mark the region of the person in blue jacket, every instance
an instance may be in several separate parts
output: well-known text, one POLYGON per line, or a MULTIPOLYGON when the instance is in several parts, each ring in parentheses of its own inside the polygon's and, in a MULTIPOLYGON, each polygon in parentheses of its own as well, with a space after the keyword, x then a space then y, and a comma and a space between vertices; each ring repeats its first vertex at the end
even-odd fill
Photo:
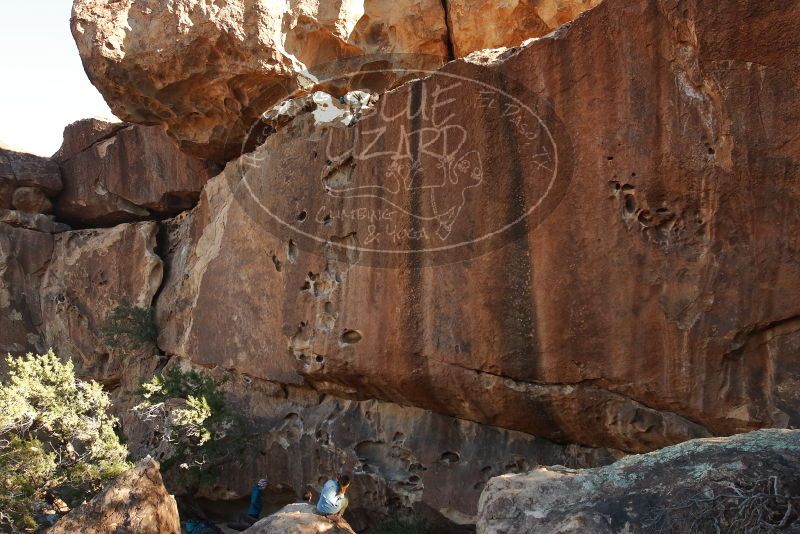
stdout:
POLYGON ((262 493, 267 485, 267 479, 261 479, 252 486, 250 504, 247 513, 247 519, 253 523, 254 523, 258 520, 261 513, 262 505, 262 493))
POLYGON ((321 491, 319 500, 316 507, 318 512, 337 524, 342 517, 349 503, 345 494, 350 484, 350 478, 346 475, 341 475, 335 480, 330 480, 325 483, 321 491))

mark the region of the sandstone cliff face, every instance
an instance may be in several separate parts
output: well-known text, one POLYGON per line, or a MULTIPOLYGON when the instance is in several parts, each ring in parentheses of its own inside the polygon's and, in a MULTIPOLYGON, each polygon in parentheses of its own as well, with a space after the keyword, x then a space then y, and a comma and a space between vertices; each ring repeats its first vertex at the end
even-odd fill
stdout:
MULTIPOLYGON (((799 418, 796 394, 800 321, 795 177, 798 170, 795 57, 784 52, 798 45, 785 31, 782 12, 745 3, 722 11, 707 2, 606 2, 552 36, 507 52, 478 55, 446 65, 440 73, 383 95, 376 111, 350 129, 321 128, 306 114, 207 185, 198 208, 172 228, 169 275, 158 305, 162 349, 204 365, 238 369, 255 377, 291 384, 306 382, 327 393, 397 402, 565 442, 642 452, 691 438, 791 424, 799 418), (374 189, 373 177, 397 173, 395 157, 366 157, 346 151, 375 141, 373 131, 383 131, 380 148, 404 146, 404 132, 423 132, 431 110, 402 116, 410 102, 433 102, 431 94, 453 87, 452 78, 495 82, 503 76, 510 95, 537 112, 547 133, 530 144, 507 102, 481 98, 465 82, 437 111, 469 135, 462 150, 482 164, 484 189, 442 192, 466 215, 422 228, 431 239, 422 245, 370 216, 397 205, 409 213, 420 200, 409 189, 362 198, 332 195, 342 185, 374 189), (460 244, 515 220, 530 199, 542 198, 543 169, 553 173, 554 192, 543 208, 489 245, 473 244, 444 256, 424 251, 431 243, 460 244), (749 39, 732 38, 731 31, 745 18, 765 29, 749 39), (406 254, 398 261, 375 251, 374 236, 406 254), (464 102, 480 102, 479 113, 464 108, 464 102)), ((413 155, 427 171, 402 180, 436 179, 430 150, 413 155)), ((394 227, 415 228, 407 216, 395 215, 394 227)))
POLYGON ((73 534, 79 532, 83 534, 180 534, 181 528, 175 499, 168 493, 163 484, 158 463, 148 457, 139 462, 134 468, 124 473, 90 501, 71 512, 56 523, 48 532, 55 534, 73 534))
POLYGON ((111 225, 159 216, 173 215, 194 205, 204 184, 213 172, 204 162, 181 153, 162 128, 110 123, 89 119, 70 124, 65 130, 64 144, 54 157, 60 164, 65 188, 58 198, 56 208, 59 218, 77 226, 96 226, 111 225))
POLYGON ((104 338, 103 329, 114 309, 126 301, 132 306, 149 307, 162 279, 162 261, 155 253, 157 225, 152 222, 143 223, 118 225, 110 229, 96 229, 65 232, 55 236, 52 258, 41 281, 40 293, 42 320, 46 347, 57 347, 60 357, 72 359, 83 376, 88 376, 112 387, 118 385, 129 367, 133 368, 133 383, 129 384, 129 390, 135 389, 142 375, 138 366, 151 360, 156 350, 152 345, 139 348, 110 348, 104 338))
POLYGON ((47 215, 52 207, 51 198, 58 194, 62 187, 61 175, 57 163, 49 159, 18 152, 0 147, 0 353, 20 354, 41 348, 41 333, 39 329, 42 323, 39 291, 41 280, 53 250, 53 233, 67 230, 67 226, 55 222, 53 216, 47 215))
POLYGON ((800 485, 796 476, 800 446, 800 431, 768 430, 726 438, 694 440, 645 455, 629 456, 610 466, 596 469, 540 468, 523 475, 506 475, 492 479, 481 496, 478 529, 479 534, 555 533, 608 534, 622 532, 695 532, 714 531, 729 532, 773 528, 777 531, 795 531, 799 521, 796 510, 800 502, 800 485))
MULTIPOLYGON (((800 7, 794 2, 683 0, 607 0, 567 26, 517 48, 478 52, 387 92, 351 128, 322 123, 332 99, 304 100, 274 124, 265 142, 207 182, 189 165, 166 190, 150 181, 148 136, 159 128, 87 122, 69 134, 55 159, 63 166, 66 189, 55 205, 73 210, 78 225, 105 224, 172 213, 169 191, 203 190, 196 208, 167 220, 69 232, 46 215, 10 210, 19 187, 32 187, 53 201, 60 186, 21 182, 16 170, 11 194, 0 188, 0 275, 0 342, 8 351, 50 345, 112 391, 133 450, 146 450, 147 432, 128 412, 137 385, 166 363, 231 375, 225 389, 239 412, 250 419, 256 442, 222 479, 200 492, 217 500, 244 498, 256 472, 296 494, 345 468, 354 471, 354 527, 396 508, 421 510, 455 526, 474 523, 478 495, 489 477, 538 465, 601 466, 625 452, 648 451, 685 440, 770 426, 796 426, 800 420, 800 267, 798 65, 800 7), (108 349, 100 333, 106 317, 121 300, 156 308, 159 336, 156 345, 129 353, 108 349), (120 179, 133 154, 142 159, 129 183, 120 179), (115 169, 94 183, 97 169, 115 169)), ((72 24, 88 73, 125 120, 166 126, 186 151, 227 160, 259 113, 305 83, 297 74, 308 65, 362 52, 420 50, 441 55, 524 39, 525 28, 476 20, 476 2, 422 2, 294 3, 278 10, 262 2, 77 2, 72 24)), ((503 2, 504 16, 545 31, 584 8, 584 2, 503 2)), ((34 192, 22 191, 20 203, 45 209, 34 192)))
MULTIPOLYGON (((116 115, 127 121, 144 124, 164 124, 185 151, 211 159, 228 161, 239 154, 250 128, 262 112, 289 95, 313 87, 320 80, 323 85, 336 86, 329 78, 338 74, 337 69, 351 71, 400 68, 407 64, 420 68, 437 68, 455 52, 462 55, 480 48, 514 45, 526 38, 542 35, 594 4, 595 0, 543 0, 506 3, 428 0, 352 0, 342 1, 296 0, 280 3, 257 0, 238 0, 217 4, 195 0, 166 3, 149 0, 129 0, 111 3, 92 0, 77 0, 73 5, 72 30, 89 77, 105 97, 116 115), (344 65, 332 68, 330 63, 350 57, 344 65)), ((357 89, 383 90, 403 77, 385 70, 381 75, 367 74, 353 82, 357 89)))
POLYGON ((8 353, 21 354, 35 350, 42 345, 39 328, 42 323, 39 299, 39 288, 44 271, 50 259, 53 247, 53 236, 49 233, 24 228, 20 228, 0 222, 0 352, 4 356, 8 353))

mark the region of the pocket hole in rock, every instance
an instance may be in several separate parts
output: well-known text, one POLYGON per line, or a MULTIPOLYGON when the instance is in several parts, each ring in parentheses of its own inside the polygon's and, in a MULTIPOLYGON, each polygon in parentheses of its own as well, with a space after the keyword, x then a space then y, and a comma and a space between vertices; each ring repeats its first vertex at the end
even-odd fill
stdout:
POLYGON ((441 454, 441 461, 445 463, 451 464, 456 463, 460 460, 460 456, 457 452, 447 451, 441 454))
POLYGON ((287 245, 287 258, 292 264, 296 261, 298 254, 298 250, 297 246, 294 241, 290 239, 287 245))
POLYGON ((361 333, 355 330, 345 330, 342 334, 339 341, 343 344, 353 344, 357 343, 361 341, 362 337, 361 333))
POLYGON ((625 211, 630 214, 630 213, 634 213, 636 209, 636 205, 635 200, 632 195, 627 195, 625 196, 624 207, 625 211))

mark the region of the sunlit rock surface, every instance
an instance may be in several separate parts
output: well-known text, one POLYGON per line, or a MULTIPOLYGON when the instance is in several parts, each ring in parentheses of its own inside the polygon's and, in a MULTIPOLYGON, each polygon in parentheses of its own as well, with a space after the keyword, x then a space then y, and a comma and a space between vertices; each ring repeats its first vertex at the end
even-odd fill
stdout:
POLYGON ((79 532, 83 534, 181 534, 181 528, 175 499, 169 494, 163 484, 158 463, 148 457, 139 462, 134 468, 124 473, 90 501, 77 508, 61 519, 48 532, 55 534, 73 534, 79 532))
POLYGON ((76 122, 66 127, 63 145, 54 157, 60 164, 64 186, 55 206, 58 218, 77 226, 106 226, 150 218, 168 216, 193 207, 203 186, 214 171, 213 166, 180 152, 174 141, 167 136, 161 127, 111 123, 90 119, 76 122))
POLYGON ((297 0, 281 3, 258 0, 234 0, 219 4, 190 0, 164 3, 156 0, 126 0, 119 2, 75 0, 72 15, 72 30, 88 75, 121 119, 140 124, 163 124, 186 152, 224 162, 240 154, 251 128, 262 113, 287 96, 321 87, 341 87, 336 78, 343 71, 365 73, 349 83, 349 88, 381 91, 406 78, 398 69, 409 66, 434 70, 447 60, 483 48, 515 45, 525 39, 543 35, 598 2, 594 0, 544 0, 495 3, 458 0, 347 0, 343 1, 297 0), (349 59, 337 67, 337 60, 349 59))

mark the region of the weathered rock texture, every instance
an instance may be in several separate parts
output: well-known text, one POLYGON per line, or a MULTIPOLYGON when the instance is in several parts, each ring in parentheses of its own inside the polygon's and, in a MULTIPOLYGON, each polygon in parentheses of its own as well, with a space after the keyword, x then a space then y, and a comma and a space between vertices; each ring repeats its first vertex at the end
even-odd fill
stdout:
POLYGON ((404 3, 351 1, 343 2, 293 1, 284 5, 256 0, 238 0, 220 5, 193 0, 176 4, 142 0, 113 3, 79 0, 73 5, 72 28, 88 74, 109 102, 116 115, 128 121, 149 124, 166 124, 183 149, 207 158, 228 159, 240 153, 242 140, 260 113, 299 88, 310 85, 309 79, 299 74, 306 69, 344 57, 367 53, 413 52, 438 57, 447 55, 445 21, 440 0, 410 0, 404 3))
POLYGON ((448 21, 451 32, 453 49, 456 56, 461 57, 474 51, 491 48, 516 46, 526 39, 545 35, 565 23, 574 19, 584 11, 598 4, 603 0, 514 0, 501 2, 481 0, 446 0, 448 21))
MULTIPOLYGON (((23 228, 0 222, 0 353, 4 358, 7 353, 20 354, 35 350, 41 343, 40 327, 42 323, 39 298, 39 291, 41 280, 53 250, 53 236, 49 233, 23 228)), ((7 212, 13 214, 17 212, 7 212)))
POLYGON ((0 148, 0 179, 6 182, 10 182, 17 187, 32 187, 40 189, 49 195, 57 194, 61 190, 62 186, 58 165, 51 159, 2 148, 0 148))
MULTIPOLYGON (((785 11, 746 1, 721 10, 716 2, 608 1, 553 35, 505 53, 449 63, 440 74, 404 86, 383 96, 376 111, 350 129, 320 129, 305 115, 274 135, 249 158, 258 168, 233 165, 206 186, 198 208, 171 227, 168 277, 158 303, 161 349, 204 365, 232 368, 257 378, 291 384, 309 382, 326 393, 396 402, 569 443, 642 452, 692 438, 797 423, 800 415, 797 393, 800 335, 800 220, 797 216, 800 148, 797 124, 796 36, 786 30, 785 11), (559 144, 562 197, 547 216, 516 227, 518 238, 463 262, 440 266, 411 258, 392 269, 378 269, 332 245, 344 242, 364 246, 371 222, 340 217, 356 207, 374 213, 387 207, 382 198, 340 201, 338 219, 318 182, 343 176, 356 185, 391 172, 392 157, 327 162, 325 154, 385 126, 386 146, 419 127, 406 118, 385 123, 415 97, 449 84, 450 73, 486 82, 501 74, 532 90, 513 95, 541 112, 559 144), (265 203, 289 225, 322 237, 322 246, 271 223, 257 202, 265 203), (731 33, 746 19, 764 31, 731 33)), ((464 199, 464 215, 453 228, 454 239, 498 220, 513 220, 521 207, 507 201, 520 180, 535 193, 538 169, 526 163, 540 147, 526 146, 521 134, 502 122, 504 112, 487 101, 479 114, 456 99, 439 110, 473 135, 470 140, 492 174, 492 189, 464 199)), ((414 201, 408 194, 393 200, 397 206, 414 201)))
MULTIPOLYGON (((224 476, 200 494, 213 499, 245 499, 249 494, 254 475, 265 476, 270 482, 270 491, 280 491, 299 497, 306 488, 318 492, 325 481, 342 471, 353 473, 353 484, 348 493, 352 499, 348 514, 356 530, 375 524, 376 520, 400 509, 418 511, 441 526, 474 524, 480 492, 489 477, 508 472, 523 472, 535 465, 597 466, 607 464, 620 456, 613 451, 559 445, 529 435, 461 420, 419 409, 372 400, 366 401, 343 400, 321 394, 308 387, 288 386, 237 373, 228 373, 224 388, 235 412, 250 421, 249 428, 255 437, 246 451, 224 467, 224 476)), ((131 438, 129 446, 135 455, 152 448, 152 436, 133 418, 123 418, 124 429, 131 438)), ((189 362, 174 357, 168 365, 190 366, 189 362)), ((210 373, 217 379, 225 376, 224 371, 218 368, 210 373)))
POLYGON ((49 159, 0 147, 0 209, 10 209, 32 213, 50 213, 53 207, 50 199, 56 196, 62 190, 62 182, 59 168, 57 163, 49 159))
POLYGON ((126 127, 126 123, 118 122, 110 122, 96 118, 89 118, 79 120, 64 127, 62 144, 57 152, 53 154, 52 159, 59 163, 63 163, 89 148, 96 143, 107 139, 113 136, 119 130, 126 127))
POLYGON ((300 503, 288 505, 277 512, 263 519, 246 530, 245 533, 252 534, 356 534, 345 521, 335 524, 323 516, 315 513, 315 507, 309 504, 300 503))
MULTIPOLYGON (((353 508, 379 515, 392 507, 422 509, 459 525, 473 521, 478 493, 490 476, 542 464, 601 465, 617 455, 611 450, 647 451, 696 437, 800 424, 800 186, 799 3, 786 1, 606 0, 571 24, 518 48, 478 53, 381 96, 375 109, 350 128, 320 127, 312 113, 301 113, 255 150, 206 183, 197 207, 168 221, 38 236, 47 219, 2 215, 16 226, 0 226, 3 344, 20 347, 45 341, 112 390, 122 410, 136 386, 165 360, 233 374, 227 390, 257 435, 255 450, 231 468, 228 478, 203 491, 214 498, 244 498, 256 472, 297 493, 349 466, 355 473, 353 508), (157 309, 158 346, 129 356, 106 349, 100 334, 104 319, 122 299, 157 309), (450 255, 422 251, 440 243, 461 243, 450 255), (373 237, 404 255, 369 252, 373 237), (527 219, 525 208, 537 198, 548 200, 527 219), (477 236, 504 226, 494 240, 478 241, 477 236)), ((298 84, 296 72, 339 42, 342 56, 362 50, 347 40, 359 34, 382 50, 446 45, 444 22, 398 44, 373 16, 374 32, 358 33, 357 5, 296 3, 276 15, 260 2, 101 2, 77 1, 73 26, 88 72, 125 119, 169 125, 171 134, 196 153, 226 154, 250 119, 298 84), (276 82, 281 90, 266 96, 260 90, 276 82)), ((91 124, 90 133, 67 143, 65 164, 120 143, 122 133, 91 124)), ((405 32, 424 20, 404 3, 373 5, 405 32)), ((145 437, 129 416, 122 423, 133 444, 145 437)))
POLYGON ((55 236, 53 255, 41 282, 40 294, 42 319, 46 346, 56 348, 60 357, 72 359, 81 373, 111 387, 119 384, 128 368, 133 368, 133 383, 129 384, 129 390, 135 389, 143 374, 138 367, 151 361, 155 350, 154 346, 112 348, 108 346, 103 331, 114 309, 126 302, 133 306, 149 308, 162 280, 162 261, 155 253, 157 226, 155 222, 124 224, 110 229, 96 229, 65 232, 55 236))
POLYGON ((0 209, 0 222, 10 226, 29 229, 47 233, 56 233, 66 231, 72 229, 67 225, 56 221, 54 215, 47 215, 43 214, 13 210, 0 209))
POLYGON ((607 467, 583 470, 541 467, 523 475, 506 475, 490 480, 481 497, 478 527, 478 534, 514 534, 555 533, 607 534, 623 532, 715 532, 743 532, 751 529, 768 531, 768 524, 778 531, 794 532, 800 524, 800 482, 796 474, 800 465, 800 431, 769 430, 723 438, 695 440, 644 455, 629 456, 607 467))
POLYGON ((60 163, 64 182, 64 190, 58 198, 56 209, 59 218, 79 226, 111 225, 158 216, 172 215, 193 206, 203 185, 211 175, 211 169, 202 161, 183 154, 162 128, 110 123, 89 119, 76 122, 65 129, 64 143, 54 157, 60 163))
MULTIPOLYGON (((504 3, 452 1, 448 28, 447 3, 440 0, 352 0, 333 2, 302 0, 280 3, 257 0, 237 0, 218 5, 196 0, 166 4, 152 0, 129 0, 111 3, 94 0, 75 0, 71 27, 88 75, 121 119, 142 124, 165 124, 184 150, 208 159, 227 160, 240 154, 249 130, 261 113, 290 94, 313 86, 316 79, 303 74, 309 69, 326 85, 330 62, 349 57, 346 68, 354 71, 398 68, 407 64, 433 69, 450 57, 454 45, 460 55, 481 48, 516 44, 524 38, 540 36, 596 2, 592 0, 545 0, 504 3)), ((358 89, 383 90, 398 79, 398 74, 387 71, 380 75, 367 74, 356 83, 358 89)))
POLYGON ((180 534, 181 530, 176 502, 163 485, 158 463, 148 457, 139 462, 136 467, 124 473, 100 493, 87 503, 74 510, 57 522, 48 532, 55 534, 180 534))
MULTIPOLYGON (((256 436, 247 453, 225 469, 225 475, 203 493, 212 498, 235 499, 247 496, 254 473, 261 473, 285 490, 299 495, 307 486, 318 490, 323 482, 344 467, 356 473, 351 514, 361 527, 400 508, 422 510, 443 523, 468 524, 475 522, 476 505, 481 489, 490 476, 510 471, 519 472, 532 465, 557 463, 574 466, 592 466, 607 463, 618 456, 615 452, 555 444, 533 436, 465 421, 419 409, 375 401, 344 400, 322 394, 294 379, 266 379, 243 361, 232 373, 226 389, 236 412, 251 421, 249 427, 256 436)), ((128 410, 139 400, 133 394, 141 382, 149 378, 163 359, 157 346, 109 347, 102 331, 114 309, 125 301, 144 308, 154 303, 162 282, 162 260, 155 254, 159 252, 169 259, 169 278, 183 278, 186 267, 178 263, 178 257, 188 253, 192 240, 173 241, 198 212, 188 213, 168 223, 163 246, 157 247, 158 224, 151 222, 124 224, 109 228, 68 231, 54 235, 0 224, 0 251, 7 265, 3 278, 10 299, 2 329, 4 348, 16 352, 54 348, 61 357, 73 359, 81 375, 101 381, 111 393, 134 456, 151 451, 147 427, 128 410)), ((158 299, 182 309, 191 307, 191 301, 176 304, 174 288, 158 299)), ((235 343, 219 345, 225 353, 236 354, 238 350, 235 343)), ((214 375, 221 378, 224 369, 210 362, 214 375)), ((215 180, 208 187, 224 186, 225 180, 215 180)), ((267 256, 267 266, 275 273, 275 263, 267 256)), ((183 363, 177 357, 169 365, 183 363)))
POLYGON ((55 222, 53 216, 47 215, 52 207, 51 198, 58 194, 62 187, 60 171, 57 163, 49 159, 0 147, 0 354, 21 354, 41 347, 41 334, 40 283, 53 249, 53 233, 69 229, 66 225, 55 222))

